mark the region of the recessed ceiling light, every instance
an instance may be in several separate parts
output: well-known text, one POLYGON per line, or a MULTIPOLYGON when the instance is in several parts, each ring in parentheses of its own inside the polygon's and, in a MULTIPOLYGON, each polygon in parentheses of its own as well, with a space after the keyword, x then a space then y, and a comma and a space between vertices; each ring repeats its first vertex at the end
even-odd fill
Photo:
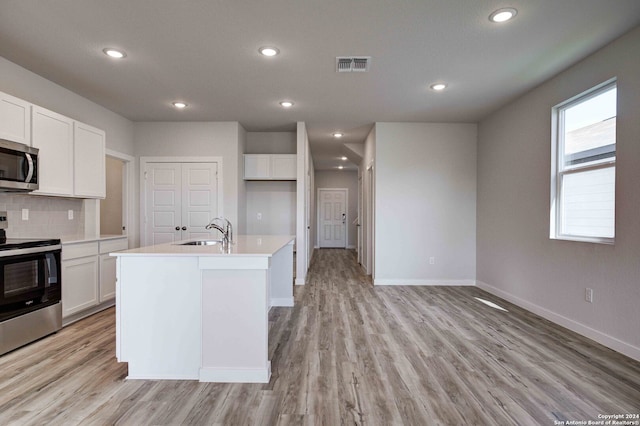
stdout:
POLYGON ((183 102, 177 101, 175 102, 172 103, 172 104, 175 108, 182 109, 187 107, 189 105, 183 102))
POLYGON ((499 23, 505 22, 514 18, 517 14, 517 10, 513 8, 502 8, 493 12, 489 17, 490 22, 499 23))
POLYGON ((281 100, 280 105, 285 108, 289 108, 293 106, 295 104, 291 101, 282 101, 281 100))
POLYGON ((269 47, 265 46, 260 48, 259 51, 262 55, 267 56, 269 57, 278 55, 280 51, 279 50, 278 48, 274 47, 269 47))
POLYGON ((333 137, 336 138, 340 138, 344 136, 344 134, 340 132, 335 132, 334 134, 333 132, 333 137))
POLYGON ((446 84, 442 83, 435 83, 431 85, 430 88, 435 91, 440 91, 444 90, 447 86, 446 84))
POLYGON ((343 161, 346 161, 348 158, 345 156, 343 156, 339 158, 343 161))
POLYGON ((121 59, 125 57, 126 57, 126 53, 117 49, 111 48, 105 48, 104 50, 103 48, 103 53, 112 58, 117 59, 121 59))
POLYGON ((339 166, 336 168, 340 169, 344 169, 344 167, 343 166, 339 166))

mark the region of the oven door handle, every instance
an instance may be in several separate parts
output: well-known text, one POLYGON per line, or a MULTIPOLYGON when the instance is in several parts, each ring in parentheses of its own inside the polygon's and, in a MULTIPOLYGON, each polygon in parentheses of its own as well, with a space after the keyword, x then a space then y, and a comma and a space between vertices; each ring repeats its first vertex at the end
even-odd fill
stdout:
POLYGON ((28 170, 25 182, 28 183, 30 182, 33 176, 34 171, 34 167, 33 160, 30 154, 29 153, 25 153, 25 157, 27 161, 28 165, 28 170))
POLYGON ((44 262, 44 286, 45 288, 50 287, 50 275, 51 277, 50 266, 51 257, 49 254, 45 254, 44 262))
POLYGON ((57 250, 61 250, 61 245, 57 243, 57 245, 36 247, 30 248, 22 248, 7 250, 0 250, 0 258, 21 255, 41 253, 44 253, 57 250))

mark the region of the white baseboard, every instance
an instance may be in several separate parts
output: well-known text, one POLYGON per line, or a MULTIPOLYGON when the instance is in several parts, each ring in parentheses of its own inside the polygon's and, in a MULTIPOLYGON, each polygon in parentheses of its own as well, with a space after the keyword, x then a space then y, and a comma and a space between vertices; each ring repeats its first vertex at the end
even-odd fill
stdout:
POLYGON ((440 280, 408 279, 380 279, 376 278, 374 281, 374 285, 387 286, 475 286, 476 284, 475 280, 452 280, 448 279, 440 280))
POLYGON ((109 308, 115 305, 115 297, 114 299, 108 300, 100 304, 64 318, 62 322, 62 326, 65 327, 87 317, 109 308))
POLYGON ((290 297, 286 298, 271 298, 270 301, 270 306, 273 307, 293 307, 294 305, 294 297, 290 297))
POLYGON ((607 347, 623 354, 640 362, 640 348, 636 347, 583 324, 552 311, 506 292, 481 281, 476 282, 478 287, 488 292, 504 299, 518 306, 561 326, 593 340, 607 347))
POLYGON ((175 375, 155 374, 151 374, 133 375, 129 374, 126 378, 126 380, 197 380, 198 378, 197 376, 187 375, 175 375))
POLYGON ((295 285, 305 285, 305 280, 302 278, 296 278, 295 281, 295 285))
POLYGON ((240 369, 212 368, 204 367, 200 369, 199 380, 201 382, 234 383, 268 383, 271 376, 271 366, 270 361, 267 364, 267 368, 261 369, 240 369))

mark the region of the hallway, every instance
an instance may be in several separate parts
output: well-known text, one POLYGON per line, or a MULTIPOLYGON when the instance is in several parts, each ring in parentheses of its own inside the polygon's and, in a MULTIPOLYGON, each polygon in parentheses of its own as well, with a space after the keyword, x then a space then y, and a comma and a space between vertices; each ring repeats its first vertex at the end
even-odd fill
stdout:
POLYGON ((0 424, 30 425, 34 424, 219 425, 359 424, 380 425, 467 425, 553 424, 553 420, 597 420, 598 414, 640 413, 640 364, 492 296, 475 287, 374 287, 356 263, 354 251, 335 249, 316 250, 306 286, 295 287, 295 308, 273 308, 270 314, 270 350, 273 374, 269 384, 220 384, 179 381, 126 380, 127 365, 115 362, 114 309, 108 310, 65 328, 55 335, 0 357, 0 424), (475 296, 491 300, 509 310, 505 312, 476 301, 475 296))

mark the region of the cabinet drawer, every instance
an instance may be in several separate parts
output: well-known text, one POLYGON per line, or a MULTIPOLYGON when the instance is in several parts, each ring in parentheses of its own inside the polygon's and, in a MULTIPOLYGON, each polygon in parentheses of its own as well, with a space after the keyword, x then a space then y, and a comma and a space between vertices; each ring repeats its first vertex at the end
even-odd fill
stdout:
POLYGON ((99 252, 98 247, 98 241, 92 241, 94 242, 78 243, 69 244, 67 245, 63 244, 62 249, 62 260, 66 260, 89 256, 98 255, 99 252))
POLYGON ((113 252, 120 251, 128 249, 128 238, 123 238, 119 239, 106 240, 100 241, 99 246, 100 254, 107 254, 113 252))

